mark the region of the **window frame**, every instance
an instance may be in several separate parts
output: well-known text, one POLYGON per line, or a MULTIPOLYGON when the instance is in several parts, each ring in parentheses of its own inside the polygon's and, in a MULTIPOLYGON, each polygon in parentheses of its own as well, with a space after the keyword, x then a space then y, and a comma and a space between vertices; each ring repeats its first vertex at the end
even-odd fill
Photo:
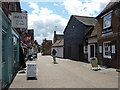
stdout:
POLYGON ((103 56, 105 58, 111 59, 112 58, 111 41, 105 41, 105 42, 103 42, 103 56), (109 43, 110 45, 107 46, 104 45, 109 43), (107 55, 105 54, 107 52, 107 53, 110 53, 110 55, 107 55), (107 49, 107 51, 105 51, 106 50, 106 47, 109 48, 109 50, 107 49), (110 50, 110 51, 109 50, 110 50))
POLYGON ((84 45, 84 53, 88 53, 88 45, 84 45))

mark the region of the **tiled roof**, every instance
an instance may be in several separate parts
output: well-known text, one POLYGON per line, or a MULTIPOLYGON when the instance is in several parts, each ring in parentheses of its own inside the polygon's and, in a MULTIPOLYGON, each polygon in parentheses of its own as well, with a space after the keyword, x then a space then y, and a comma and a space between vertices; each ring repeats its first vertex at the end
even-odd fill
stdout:
POLYGON ((100 28, 99 23, 95 23, 97 24, 93 27, 95 28, 91 28, 88 33, 90 34, 85 35, 88 37, 98 36, 97 35, 98 33, 96 32, 100 30, 100 28), (89 32, 90 32, 91 33, 89 33, 89 32))
POLYGON ((85 31, 85 35, 89 35, 90 31, 94 28, 92 26, 90 27, 86 27, 85 31))
POLYGON ((98 17, 108 12, 109 11, 115 6, 119 3, 120 3, 120 0, 111 0, 108 4, 103 10, 97 17, 98 17))
POLYGON ((65 45, 64 44, 64 39, 59 39, 61 40, 57 40, 52 46, 53 47, 57 47, 65 45))
POLYGON ((57 40, 59 39, 63 39, 64 37, 64 35, 62 34, 56 34, 55 36, 57 40))
POLYGON ((97 22, 95 18, 96 17, 92 17, 82 16, 73 15, 75 18, 84 24, 90 26, 95 26, 96 22, 97 22))

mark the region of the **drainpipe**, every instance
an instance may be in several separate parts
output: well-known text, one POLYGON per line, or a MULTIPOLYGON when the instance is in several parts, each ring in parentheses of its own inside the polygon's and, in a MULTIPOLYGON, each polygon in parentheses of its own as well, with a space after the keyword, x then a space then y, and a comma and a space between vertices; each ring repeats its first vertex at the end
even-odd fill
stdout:
POLYGON ((2 15, 1 6, 0 8, 0 90, 1 90, 2 84, 2 15))

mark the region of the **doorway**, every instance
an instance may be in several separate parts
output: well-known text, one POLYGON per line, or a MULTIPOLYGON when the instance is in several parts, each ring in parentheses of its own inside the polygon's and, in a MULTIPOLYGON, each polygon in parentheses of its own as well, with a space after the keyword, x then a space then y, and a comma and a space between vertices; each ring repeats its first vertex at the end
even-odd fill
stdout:
POLYGON ((95 44, 91 44, 93 45, 90 45, 90 58, 95 57, 95 44))

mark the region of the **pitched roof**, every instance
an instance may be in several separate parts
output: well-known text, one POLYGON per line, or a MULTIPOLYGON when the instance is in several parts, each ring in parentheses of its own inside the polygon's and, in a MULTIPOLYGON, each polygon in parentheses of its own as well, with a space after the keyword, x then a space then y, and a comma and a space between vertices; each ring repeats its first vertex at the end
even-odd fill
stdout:
POLYGON ((91 28, 91 31, 90 29, 88 33, 90 33, 85 36, 89 37, 87 38, 97 36, 97 31, 101 30, 100 29, 100 26, 98 22, 97 22, 95 26, 93 27, 95 28, 91 28))
POLYGON ((65 33, 66 29, 68 26, 70 22, 73 17, 80 22, 87 26, 95 26, 95 25, 97 21, 95 18, 96 17, 90 17, 84 16, 72 15, 70 18, 68 23, 66 27, 65 28, 64 32, 62 33, 65 33))
POLYGON ((82 16, 73 15, 75 18, 84 24, 88 26, 95 26, 96 22, 97 22, 95 18, 96 17, 92 17, 82 16))
POLYGON ((53 47, 59 47, 64 45, 64 39, 59 39, 61 40, 57 40, 52 46, 53 47))
POLYGON ((119 3, 120 3, 120 0, 111 0, 103 10, 97 17, 98 17, 108 12, 109 11, 115 6, 119 3))
POLYGON ((89 35, 89 34, 93 28, 94 27, 86 27, 85 31, 85 35, 89 35))
POLYGON ((62 34, 56 34, 55 36, 57 40, 59 39, 63 39, 64 37, 64 35, 62 34))

